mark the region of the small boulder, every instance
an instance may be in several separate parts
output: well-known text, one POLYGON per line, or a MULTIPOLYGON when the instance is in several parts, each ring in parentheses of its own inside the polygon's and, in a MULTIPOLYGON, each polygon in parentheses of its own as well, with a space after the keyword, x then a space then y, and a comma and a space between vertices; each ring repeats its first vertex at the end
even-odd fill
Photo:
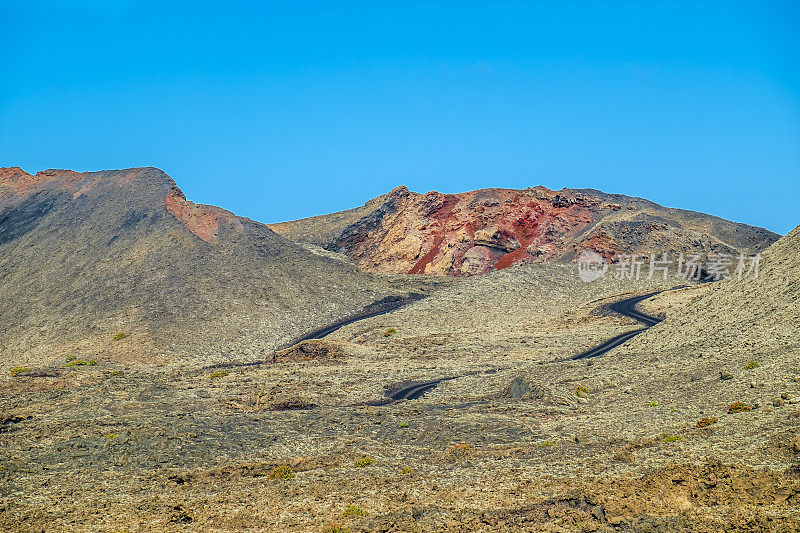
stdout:
POLYGON ((800 435, 795 435, 793 439, 790 442, 790 446, 793 452, 796 454, 800 453, 800 435))
POLYGON ((530 385, 521 378, 518 377, 513 379, 507 390, 506 395, 511 398, 515 399, 519 399, 531 391, 530 385))
POLYGON ((297 361, 307 361, 321 359, 328 359, 342 356, 344 352, 340 345, 336 343, 321 339, 305 340, 286 349, 274 352, 272 356, 272 362, 297 361))

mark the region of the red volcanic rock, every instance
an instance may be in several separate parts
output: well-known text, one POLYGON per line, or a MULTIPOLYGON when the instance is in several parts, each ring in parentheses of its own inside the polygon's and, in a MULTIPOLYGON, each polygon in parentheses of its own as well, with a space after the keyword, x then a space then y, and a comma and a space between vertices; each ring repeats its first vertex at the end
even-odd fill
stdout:
POLYGON ((584 250, 591 249, 610 259, 620 254, 680 251, 736 253, 743 251, 754 253, 763 249, 776 239, 777 235, 760 228, 738 224, 700 213, 666 208, 642 199, 590 190, 563 189, 558 192, 540 186, 523 190, 487 189, 455 194, 432 192, 417 194, 399 186, 389 193, 353 210, 272 225, 275 231, 297 242, 307 242, 349 255, 362 270, 459 276, 479 274, 502 269, 521 262, 572 261, 584 250))
POLYGON ((237 216, 226 210, 215 206, 196 204, 187 200, 180 189, 173 187, 166 196, 165 201, 167 209, 190 231, 206 242, 217 242, 219 229, 221 224, 240 232, 244 231, 242 224, 237 216))
POLYGON ((397 213, 384 219, 380 230, 358 231, 358 226, 350 229, 345 248, 365 270, 388 270, 396 272, 454 275, 472 275, 506 267, 523 260, 544 260, 559 255, 555 242, 577 234, 595 220, 596 208, 575 202, 575 198, 555 194, 542 187, 524 191, 501 189, 482 190, 459 194, 443 194, 436 192, 419 195, 396 189, 393 193, 402 205, 397 213), (537 252, 530 254, 531 246, 537 252))
POLYGON ((15 194, 23 194, 37 190, 48 186, 52 186, 66 189, 73 187, 75 183, 81 179, 82 175, 74 171, 50 169, 38 172, 35 176, 26 172, 19 167, 9 167, 7 168, 0 168, 0 186, 10 190, 15 194))

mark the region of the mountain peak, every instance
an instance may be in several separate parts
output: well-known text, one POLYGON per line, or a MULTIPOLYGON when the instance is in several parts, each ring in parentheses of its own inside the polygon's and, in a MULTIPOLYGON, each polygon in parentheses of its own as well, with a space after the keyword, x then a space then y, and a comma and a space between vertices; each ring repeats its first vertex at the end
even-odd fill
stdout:
POLYGON ((760 251, 779 237, 771 232, 704 214, 663 207, 643 199, 588 189, 562 189, 555 192, 541 185, 522 190, 491 188, 453 194, 430 191, 424 194, 415 193, 401 186, 355 210, 291 222, 271 226, 275 231, 296 242, 308 242, 349 255, 362 270, 461 276, 479 274, 501 269, 520 262, 569 262, 584 250, 593 250, 607 259, 626 253, 648 254, 658 252, 731 253, 760 251))

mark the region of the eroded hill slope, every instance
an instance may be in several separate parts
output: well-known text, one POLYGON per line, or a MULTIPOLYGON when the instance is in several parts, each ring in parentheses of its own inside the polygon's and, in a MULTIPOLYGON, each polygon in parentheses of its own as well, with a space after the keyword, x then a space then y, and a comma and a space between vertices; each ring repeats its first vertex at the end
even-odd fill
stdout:
POLYGON ((34 366, 72 353, 84 358, 178 362, 257 358, 298 333, 324 325, 394 291, 350 265, 315 255, 274 233, 264 225, 212 206, 196 205, 186 200, 171 178, 158 169, 146 168, 84 173, 51 169, 31 175, 15 167, 0 170, 0 335, 0 353, 3 366, 34 366), (113 342, 114 332, 126 332, 127 338, 113 342))

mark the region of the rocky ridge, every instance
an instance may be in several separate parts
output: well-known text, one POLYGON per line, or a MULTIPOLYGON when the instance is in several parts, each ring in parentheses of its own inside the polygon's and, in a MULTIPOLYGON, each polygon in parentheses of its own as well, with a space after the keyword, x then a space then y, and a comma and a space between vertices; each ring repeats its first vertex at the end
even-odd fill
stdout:
POLYGON ((675 253, 724 254, 757 253, 780 237, 766 230, 691 211, 665 208, 647 200, 588 189, 563 189, 555 192, 540 186, 523 190, 486 189, 457 194, 428 193, 420 194, 399 187, 357 209, 295 221, 269 225, 272 229, 294 241, 309 243, 348 255, 364 271, 462 276, 480 274, 522 262, 570 262, 584 250, 592 250, 609 259, 625 254, 675 253))

